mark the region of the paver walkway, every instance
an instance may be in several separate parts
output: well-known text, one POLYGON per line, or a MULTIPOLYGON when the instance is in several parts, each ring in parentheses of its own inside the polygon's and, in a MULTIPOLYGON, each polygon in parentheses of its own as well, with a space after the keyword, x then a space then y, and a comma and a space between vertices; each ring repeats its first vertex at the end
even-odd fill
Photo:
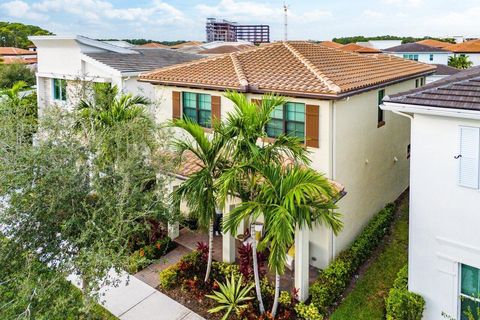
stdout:
POLYGON ((177 245, 177 247, 168 253, 164 256, 157 262, 150 265, 146 268, 135 274, 135 277, 139 279, 154 288, 158 287, 160 283, 159 272, 179 262, 182 257, 192 251, 181 245, 177 245))
MULTIPOLYGON (((109 311, 121 320, 204 320, 204 318, 152 287, 133 276, 128 275, 125 271, 118 276, 112 271, 109 275, 113 278, 119 279, 115 286, 112 285, 101 288, 100 293, 100 303, 109 311)), ((80 282, 78 278, 74 276, 68 278, 75 286, 80 287, 80 282)))

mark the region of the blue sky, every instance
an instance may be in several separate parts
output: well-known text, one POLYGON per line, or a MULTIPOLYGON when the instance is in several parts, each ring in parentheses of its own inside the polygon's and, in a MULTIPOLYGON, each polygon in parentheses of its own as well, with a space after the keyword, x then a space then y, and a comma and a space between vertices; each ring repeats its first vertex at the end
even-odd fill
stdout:
MULTIPOLYGON (((135 1, 119 0, 0 0, 0 21, 14 21, 38 25, 60 35, 72 35, 79 34, 96 38, 145 38, 157 40, 205 40, 204 22, 207 17, 225 18, 244 23, 270 24, 272 40, 278 40, 283 38, 283 1, 225 0, 139 0, 135 1)), ((290 0, 289 5, 289 39, 306 39, 323 40, 338 36, 367 35, 383 35, 422 36, 426 35, 442 37, 457 35, 463 35, 469 37, 480 37, 480 0, 458 0, 454 2, 445 0, 310 0, 296 1, 290 0)))

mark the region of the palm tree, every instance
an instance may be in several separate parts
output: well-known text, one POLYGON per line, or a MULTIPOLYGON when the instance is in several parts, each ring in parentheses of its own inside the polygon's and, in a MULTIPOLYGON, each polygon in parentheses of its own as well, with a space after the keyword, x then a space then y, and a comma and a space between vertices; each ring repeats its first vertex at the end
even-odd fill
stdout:
MULTIPOLYGON (((226 97, 234 103, 234 111, 228 114, 222 133, 228 140, 229 159, 233 161, 230 168, 224 171, 219 180, 222 202, 223 204, 228 194, 236 194, 244 201, 252 201, 259 192, 258 183, 261 177, 255 169, 255 165, 283 162, 287 157, 292 159, 296 162, 307 164, 309 162, 306 150, 298 138, 282 135, 269 144, 264 142, 267 137, 265 130, 266 125, 270 121, 272 113, 276 107, 285 104, 285 98, 273 95, 265 95, 259 104, 248 101, 245 95, 235 92, 227 92, 226 97)), ((254 277, 257 298, 261 315, 265 312, 260 287, 257 258, 257 246, 253 232, 252 248, 254 277)))
POLYGON ((466 69, 470 68, 473 64, 474 63, 467 58, 469 57, 464 55, 460 55, 458 56, 450 56, 448 60, 448 66, 450 66, 459 69, 466 69))
MULTIPOLYGON (((94 96, 92 100, 82 99, 77 107, 77 111, 80 119, 86 121, 95 129, 112 127, 116 124, 123 122, 128 122, 137 119, 144 121, 147 126, 153 125, 152 119, 146 115, 146 108, 150 103, 149 99, 142 96, 134 96, 131 94, 119 94, 118 86, 106 86, 102 83, 95 83, 93 86, 94 96)), ((77 123, 78 127, 82 123, 77 123)))
POLYGON ((208 281, 212 263, 213 245, 213 227, 216 216, 216 209, 218 206, 218 191, 215 182, 220 175, 222 169, 225 165, 224 155, 225 137, 219 133, 221 124, 217 123, 213 124, 215 131, 208 137, 201 125, 186 118, 174 120, 171 124, 172 127, 179 128, 188 134, 188 139, 175 139, 173 145, 180 156, 188 152, 192 153, 201 163, 201 169, 192 175, 175 190, 172 194, 172 199, 174 204, 178 208, 181 201, 184 200, 191 212, 197 216, 199 225, 204 228, 208 229, 209 239, 209 248, 205 281, 208 281))
POLYGON ((259 191, 255 198, 250 201, 243 202, 231 212, 223 224, 227 230, 234 230, 244 218, 252 216, 254 220, 263 214, 265 227, 265 236, 259 244, 263 247, 268 246, 270 250, 268 262, 270 270, 275 272, 275 295, 271 313, 274 318, 277 312, 280 283, 280 275, 284 273, 287 250, 294 244, 295 227, 312 229, 313 225, 319 223, 331 228, 335 234, 341 230, 342 224, 339 214, 335 212, 336 207, 334 202, 338 192, 332 188, 329 181, 322 175, 312 169, 297 165, 283 166, 279 164, 268 164, 254 169, 261 174, 262 179, 259 191))

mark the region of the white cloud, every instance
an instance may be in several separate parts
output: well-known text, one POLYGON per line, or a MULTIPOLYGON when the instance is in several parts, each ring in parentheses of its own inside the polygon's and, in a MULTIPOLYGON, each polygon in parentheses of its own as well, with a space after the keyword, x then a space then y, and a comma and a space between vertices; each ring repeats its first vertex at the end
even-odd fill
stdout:
POLYGON ((45 15, 34 12, 29 4, 23 1, 19 0, 15 0, 1 4, 0 3, 0 8, 5 11, 8 16, 16 18, 21 18, 39 21, 46 20, 49 18, 45 15))
POLYGON ((282 14, 282 9, 280 6, 276 8, 263 3, 248 1, 222 0, 216 5, 199 4, 196 7, 200 14, 207 17, 220 17, 233 20, 240 21, 252 20, 260 18, 267 19, 279 18, 282 14))
POLYGON ((318 10, 314 10, 306 12, 305 12, 299 15, 292 13, 293 18, 299 18, 296 20, 306 23, 315 22, 323 20, 332 16, 332 13, 329 11, 322 10, 316 9, 318 10))
POLYGON ((367 9, 363 11, 363 15, 374 18, 383 17, 384 15, 383 13, 373 10, 367 9))
POLYGON ((442 16, 433 16, 428 18, 423 21, 425 28, 433 26, 442 26, 443 35, 439 36, 446 36, 463 35, 467 37, 479 37, 480 33, 478 20, 480 16, 480 6, 468 8, 462 11, 452 11, 442 16))
POLYGON ((381 0, 385 3, 388 4, 392 4, 401 6, 412 7, 418 7, 424 4, 424 0, 381 0))

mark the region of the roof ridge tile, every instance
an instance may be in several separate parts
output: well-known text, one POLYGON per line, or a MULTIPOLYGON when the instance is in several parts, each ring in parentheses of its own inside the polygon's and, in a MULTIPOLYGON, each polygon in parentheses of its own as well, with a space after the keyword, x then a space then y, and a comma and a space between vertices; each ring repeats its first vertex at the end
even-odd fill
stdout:
POLYGON ((283 45, 304 65, 305 65, 308 70, 315 75, 315 77, 325 84, 329 90, 333 91, 333 92, 337 93, 341 92, 341 88, 337 85, 327 76, 322 72, 314 65, 304 56, 296 49, 287 42, 283 42, 283 45))
POLYGON ((235 53, 230 53, 229 55, 232 61, 236 75, 237 75, 240 85, 244 86, 248 86, 249 84, 246 76, 243 70, 240 62, 237 57, 235 53))

